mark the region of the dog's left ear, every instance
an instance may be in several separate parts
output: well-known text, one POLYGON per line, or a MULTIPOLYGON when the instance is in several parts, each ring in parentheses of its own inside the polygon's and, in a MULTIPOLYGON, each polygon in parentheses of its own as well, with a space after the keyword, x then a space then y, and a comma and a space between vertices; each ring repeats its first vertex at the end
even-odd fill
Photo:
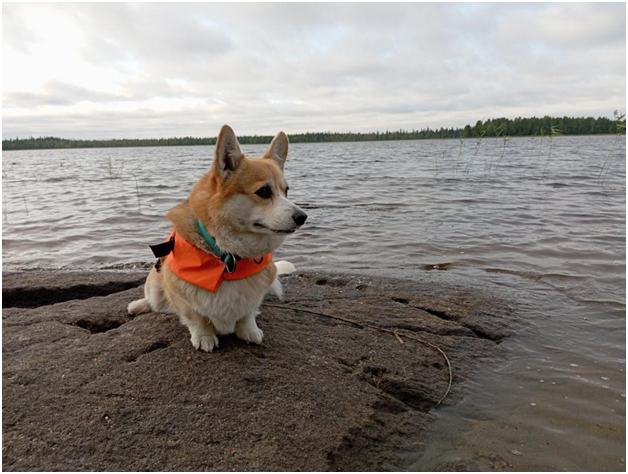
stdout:
POLYGON ((279 132, 274 138, 271 143, 268 149, 264 155, 264 159, 265 158, 273 159, 278 165, 283 172, 285 162, 287 158, 288 150, 288 139, 287 135, 283 132, 279 132))

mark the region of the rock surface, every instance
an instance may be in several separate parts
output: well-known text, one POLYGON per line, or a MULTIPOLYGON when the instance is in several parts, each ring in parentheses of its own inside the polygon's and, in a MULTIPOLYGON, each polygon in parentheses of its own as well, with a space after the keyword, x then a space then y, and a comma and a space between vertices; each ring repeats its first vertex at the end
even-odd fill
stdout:
POLYGON ((287 307, 339 316, 417 336, 442 348, 451 360, 454 376, 453 391, 443 404, 455 403, 458 383, 470 375, 481 357, 494 354, 498 342, 511 334, 512 314, 507 301, 458 288, 446 289, 420 282, 307 273, 284 278, 285 301, 268 298, 257 321, 266 336, 261 346, 249 345, 232 336, 220 336, 220 347, 210 354, 193 350, 187 331, 173 314, 147 314, 132 318, 126 312, 127 303, 139 297, 145 273, 29 273, 3 275, 3 469, 10 471, 41 470, 159 470, 163 471, 300 470, 398 470, 410 464, 422 449, 423 434, 435 406, 448 387, 448 371, 442 355, 433 348, 402 336, 403 344, 392 335, 287 307))

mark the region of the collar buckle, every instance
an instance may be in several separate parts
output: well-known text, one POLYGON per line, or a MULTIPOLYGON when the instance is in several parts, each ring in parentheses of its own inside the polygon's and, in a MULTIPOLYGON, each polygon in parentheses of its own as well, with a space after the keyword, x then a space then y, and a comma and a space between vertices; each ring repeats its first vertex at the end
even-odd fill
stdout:
POLYGON ((235 256, 231 253, 225 252, 220 256, 220 261, 226 265, 225 269, 228 273, 233 274, 236 270, 236 264, 237 264, 235 256))

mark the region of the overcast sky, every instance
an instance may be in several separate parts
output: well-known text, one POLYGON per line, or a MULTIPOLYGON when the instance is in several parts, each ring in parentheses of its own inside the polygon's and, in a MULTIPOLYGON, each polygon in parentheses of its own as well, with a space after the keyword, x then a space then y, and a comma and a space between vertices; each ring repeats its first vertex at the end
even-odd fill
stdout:
POLYGON ((612 116, 613 109, 626 110, 626 4, 115 4, 2 4, 3 15, 3 137, 51 135, 73 138, 113 138, 187 136, 215 136, 223 122, 232 125, 238 134, 274 134, 280 129, 290 133, 309 131, 375 131, 474 124, 478 119, 539 115, 612 116))

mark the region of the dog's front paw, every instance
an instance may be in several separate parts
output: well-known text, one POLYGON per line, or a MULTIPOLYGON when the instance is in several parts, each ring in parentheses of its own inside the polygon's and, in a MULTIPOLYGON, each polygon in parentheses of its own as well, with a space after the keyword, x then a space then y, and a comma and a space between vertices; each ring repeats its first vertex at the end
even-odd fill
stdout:
POLYGON ((257 344, 261 344, 263 337, 263 331, 256 326, 250 327, 252 326, 243 326, 238 328, 236 333, 237 337, 248 342, 257 344))
POLYGON ((191 336, 190 340, 195 349, 200 350, 207 352, 212 352, 214 348, 218 347, 218 339, 216 335, 212 333, 204 333, 195 331, 191 332, 191 336))

